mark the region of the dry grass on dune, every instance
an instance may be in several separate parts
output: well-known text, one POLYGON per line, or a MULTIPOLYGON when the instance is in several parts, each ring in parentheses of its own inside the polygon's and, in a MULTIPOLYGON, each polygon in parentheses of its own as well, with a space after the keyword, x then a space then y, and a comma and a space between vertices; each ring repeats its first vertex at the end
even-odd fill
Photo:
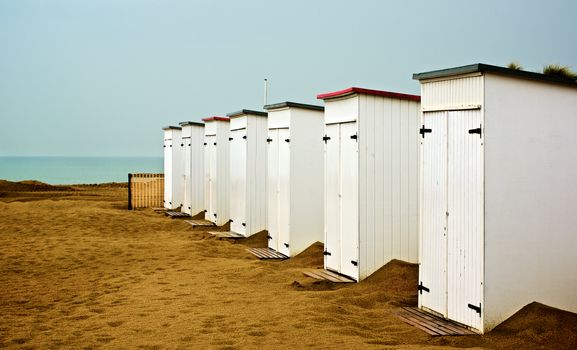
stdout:
POLYGON ((415 305, 417 270, 415 265, 394 261, 360 284, 335 284, 319 282, 302 275, 303 268, 322 268, 322 244, 315 244, 297 257, 283 262, 259 261, 245 251, 247 246, 264 246, 267 234, 262 233, 243 241, 219 240, 179 220, 171 220, 150 210, 126 211, 126 189, 117 187, 75 187, 73 192, 60 197, 60 191, 0 197, 0 348, 31 349, 71 348, 78 349, 179 349, 202 348, 229 349, 264 348, 364 348, 391 349, 484 347, 506 349, 546 349, 554 342, 567 350, 577 346, 574 333, 577 322, 576 315, 533 305, 487 336, 447 337, 433 338, 397 319, 392 312, 400 305, 415 305))

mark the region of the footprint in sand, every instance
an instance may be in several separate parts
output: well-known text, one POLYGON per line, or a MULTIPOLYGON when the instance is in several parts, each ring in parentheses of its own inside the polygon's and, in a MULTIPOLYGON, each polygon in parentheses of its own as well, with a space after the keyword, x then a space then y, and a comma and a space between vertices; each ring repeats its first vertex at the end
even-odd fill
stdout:
POLYGON ((123 322, 125 321, 110 321, 106 323, 111 327, 115 328, 120 326, 125 323, 123 322))
POLYGON ((266 336, 268 333, 269 332, 261 331, 250 331, 246 334, 250 336, 259 337, 266 336))

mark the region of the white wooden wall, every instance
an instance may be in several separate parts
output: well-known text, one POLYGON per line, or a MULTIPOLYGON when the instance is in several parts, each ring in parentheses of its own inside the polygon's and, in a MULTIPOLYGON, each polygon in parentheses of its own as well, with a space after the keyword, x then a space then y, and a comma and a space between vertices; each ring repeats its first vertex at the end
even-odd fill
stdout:
POLYGON ((480 73, 473 73, 459 76, 448 79, 440 79, 427 81, 421 85, 422 107, 422 111, 434 111, 438 110, 442 111, 460 109, 466 109, 477 108, 483 104, 483 78, 480 73))
POLYGON ((534 301, 572 312, 577 312, 577 258, 576 252, 577 204, 577 136, 577 88, 543 82, 521 80, 508 77, 486 74, 485 79, 485 141, 485 248, 485 309, 484 330, 488 331, 527 304, 534 301))
POLYGON ((297 255, 315 242, 323 242, 324 238, 323 230, 324 210, 323 190, 324 186, 324 164, 323 160, 324 144, 322 140, 324 128, 324 111, 295 108, 291 108, 290 145, 290 152, 291 156, 290 171, 290 256, 297 255))
POLYGON ((181 130, 174 128, 164 130, 164 172, 165 176, 164 193, 164 207, 168 209, 176 209, 182 206, 182 197, 184 182, 182 151, 181 142, 181 130))
POLYGON ((369 95, 361 95, 359 102, 358 140, 359 148, 359 280, 364 279, 392 259, 396 259, 416 263, 418 259, 418 155, 420 104, 415 101, 395 99, 369 95))

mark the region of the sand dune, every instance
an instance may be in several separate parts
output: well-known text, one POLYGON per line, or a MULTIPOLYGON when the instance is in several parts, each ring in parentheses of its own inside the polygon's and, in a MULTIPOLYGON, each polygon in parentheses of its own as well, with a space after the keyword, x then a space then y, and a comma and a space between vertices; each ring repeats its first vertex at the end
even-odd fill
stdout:
POLYGON ((46 189, 42 192, 16 187, 0 189, 0 337, 0 348, 159 349, 342 348, 410 349, 480 347, 503 349, 577 349, 577 316, 533 303, 487 336, 447 337, 432 337, 398 320, 392 313, 397 306, 416 304, 417 266, 394 261, 360 284, 336 284, 318 282, 301 274, 304 268, 322 267, 322 245, 316 244, 296 258, 282 262, 261 262, 245 251, 245 247, 264 245, 267 239, 263 234, 241 242, 217 239, 179 220, 171 220, 150 210, 126 211, 126 189, 118 186, 73 186, 64 190, 46 189))

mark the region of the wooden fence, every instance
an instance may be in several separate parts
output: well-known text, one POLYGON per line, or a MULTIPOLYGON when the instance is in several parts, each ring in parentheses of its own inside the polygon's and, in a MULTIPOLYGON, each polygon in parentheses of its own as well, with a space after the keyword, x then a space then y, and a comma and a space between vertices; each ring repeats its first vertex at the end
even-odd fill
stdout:
POLYGON ((139 208, 154 207, 163 207, 164 193, 164 174, 128 174, 128 209, 130 210, 139 208))

